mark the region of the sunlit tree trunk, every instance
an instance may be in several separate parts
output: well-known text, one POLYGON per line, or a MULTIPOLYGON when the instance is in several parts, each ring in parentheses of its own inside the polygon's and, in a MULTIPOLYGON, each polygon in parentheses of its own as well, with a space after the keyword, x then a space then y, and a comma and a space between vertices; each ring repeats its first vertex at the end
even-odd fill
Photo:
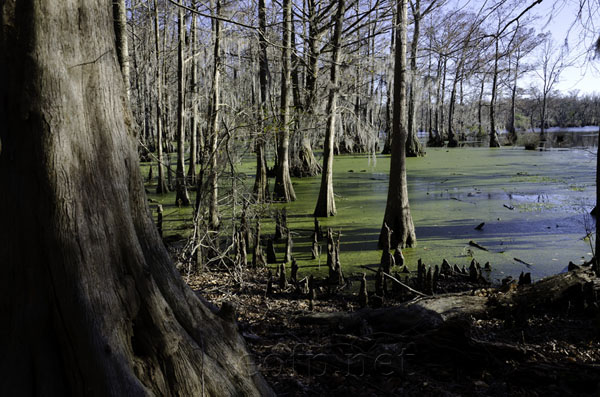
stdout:
POLYGON ((117 54, 125 85, 127 98, 130 99, 130 65, 127 34, 127 26, 126 7, 125 0, 113 0, 113 12, 117 54))
POLYGON ((291 0, 283 0, 283 33, 282 56, 282 66, 280 130, 278 145, 278 157, 276 167, 276 175, 274 191, 274 199, 285 202, 294 201, 296 198, 290 176, 289 153, 290 127, 290 111, 289 107, 290 103, 291 57, 291 21, 292 15, 291 0))
POLYGON ((187 206, 190 204, 185 178, 185 156, 184 152, 185 146, 185 119, 184 115, 185 93, 185 79, 184 54, 185 40, 184 11, 182 7, 178 7, 178 16, 177 20, 178 26, 178 58, 177 79, 178 83, 177 118, 177 156, 176 179, 176 196, 175 201, 176 205, 187 206))
POLYGON ((162 78, 160 52, 160 29, 158 13, 158 7, 157 0, 154 0, 154 24, 155 46, 155 56, 156 62, 155 69, 156 99, 156 133, 157 137, 156 141, 158 177, 156 192, 159 194, 163 194, 169 191, 165 178, 164 160, 163 151, 163 138, 162 89, 162 78))
POLYGON ((314 214, 316 216, 323 217, 332 216, 336 214, 335 200, 333 190, 333 166, 335 129, 336 107, 337 98, 339 89, 338 84, 339 77, 338 72, 340 60, 340 46, 343 20, 345 9, 345 0, 338 0, 338 8, 336 14, 335 21, 334 32, 331 44, 333 49, 331 70, 330 75, 330 89, 327 106, 327 129, 324 143, 322 177, 319 194, 314 214))
POLYGON ((394 80, 394 98, 392 147, 390 165, 388 194, 384 220, 379 238, 379 246, 383 247, 385 238, 385 225, 391 228, 393 232, 391 239, 391 248, 412 246, 416 244, 416 238, 414 226, 409 206, 406 171, 406 158, 405 154, 406 148, 407 127, 406 90, 407 68, 406 62, 407 32, 407 0, 397 0, 398 18, 396 41, 394 80))
POLYGON ((255 142, 256 158, 256 174, 254 188, 254 194, 258 202, 265 202, 268 197, 268 184, 266 160, 265 147, 265 142, 266 138, 264 121, 266 116, 268 89, 268 66, 266 32, 266 13, 265 0, 258 0, 258 7, 259 29, 258 33, 259 39, 259 83, 260 87, 259 92, 260 97, 257 105, 259 108, 259 132, 255 142))
MULTIPOLYGON (((190 29, 191 67, 190 65, 191 73, 190 91, 191 97, 190 102, 191 108, 190 137, 189 160, 187 178, 192 186, 196 184, 198 154, 198 127, 199 123, 198 110, 198 92, 199 88, 198 79, 198 65, 196 54, 198 50, 197 41, 197 15, 192 14, 190 29)), ((191 5, 192 10, 196 8, 196 1, 192 0, 191 5)))
POLYGON ((418 86, 417 82, 418 76, 417 60, 418 52, 418 42, 420 34, 420 23, 421 17, 420 0, 415 0, 413 12, 413 36, 411 42, 410 80, 408 108, 408 129, 406 153, 407 157, 416 157, 424 155, 424 150, 418 138, 416 117, 417 111, 417 92, 418 86))
POLYGON ((3 319, 0 329, 0 396, 144 396, 259 395, 272 394, 255 368, 249 365, 248 353, 231 317, 215 315, 184 283, 164 247, 150 215, 139 166, 131 116, 115 52, 115 37, 110 2, 93 0, 21 0, 0 2, 0 142, 0 178, 3 182, 0 223, 0 305, 3 319))
POLYGON ((496 38, 495 45, 495 49, 494 66, 492 82, 492 91, 490 101, 490 138, 489 147, 500 147, 497 133, 496 128, 495 109, 497 93, 498 70, 499 56, 499 38, 496 38))
MULTIPOLYGON (((220 88, 221 58, 220 39, 221 21, 216 18, 212 20, 212 30, 214 44, 213 49, 213 75, 211 91, 212 100, 209 109, 209 130, 208 134, 209 142, 209 166, 210 168, 208 181, 209 187, 209 227, 213 230, 217 229, 220 224, 218 204, 218 146, 220 102, 220 88)), ((220 18, 221 0, 216 0, 216 8, 215 15, 220 18)))

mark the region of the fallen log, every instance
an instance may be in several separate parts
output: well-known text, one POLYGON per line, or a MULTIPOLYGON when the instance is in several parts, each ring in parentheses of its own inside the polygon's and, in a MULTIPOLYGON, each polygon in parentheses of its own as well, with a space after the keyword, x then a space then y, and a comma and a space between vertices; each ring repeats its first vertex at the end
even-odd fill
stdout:
MULTIPOLYGON (((295 319, 302 324, 328 325, 345 328, 357 328, 365 321, 374 331, 395 332, 404 332, 410 330, 417 330, 421 331, 437 329, 447 321, 473 317, 482 318, 498 313, 505 315, 509 312, 533 310, 543 305, 553 307, 558 305, 571 303, 585 299, 589 301, 595 299, 600 290, 600 281, 591 269, 582 269, 549 277, 530 285, 525 285, 502 294, 499 289, 492 289, 492 293, 482 296, 469 292, 444 294, 433 297, 421 297, 397 306, 377 309, 363 309, 356 312, 320 313, 299 316, 295 319)), ((395 281, 392 276, 385 276, 395 281)))

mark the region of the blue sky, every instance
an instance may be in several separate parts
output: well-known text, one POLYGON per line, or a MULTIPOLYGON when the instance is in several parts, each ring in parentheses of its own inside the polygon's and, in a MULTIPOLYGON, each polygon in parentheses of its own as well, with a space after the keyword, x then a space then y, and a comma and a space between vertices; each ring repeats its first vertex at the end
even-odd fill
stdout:
MULTIPOLYGON (((563 44, 567 39, 568 45, 568 57, 574 60, 573 65, 562 73, 556 88, 565 93, 576 90, 583 94, 596 92, 600 94, 600 59, 591 59, 589 49, 598 33, 584 32, 582 24, 577 21, 578 4, 579 0, 563 0, 559 1, 545 0, 540 4, 535 6, 532 12, 540 17, 537 21, 538 31, 550 31, 556 43, 563 44)), ((596 0, 592 0, 591 6, 596 6, 596 0)))

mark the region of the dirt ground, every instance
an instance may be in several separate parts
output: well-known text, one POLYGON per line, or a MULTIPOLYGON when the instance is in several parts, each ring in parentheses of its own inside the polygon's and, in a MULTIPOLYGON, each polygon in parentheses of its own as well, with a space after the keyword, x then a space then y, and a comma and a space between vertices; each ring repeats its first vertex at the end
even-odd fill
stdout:
MULTIPOLYGON (((251 269, 243 273, 242 282, 227 271, 215 269, 185 277, 192 288, 217 306, 227 301, 235 305, 239 327, 261 371, 279 396, 330 395, 382 396, 387 395, 481 395, 502 396, 506 395, 531 396, 600 395, 600 318, 597 306, 584 311, 560 307, 528 313, 522 318, 507 318, 491 313, 481 318, 465 318, 441 332, 426 334, 408 330, 397 335, 375 331, 366 324, 356 329, 345 329, 341 324, 315 325, 301 324, 297 319, 309 313, 356 312, 360 310, 356 294, 344 289, 333 293, 320 289, 311 309, 307 295, 296 292, 292 286, 280 292, 277 287, 267 296, 268 269, 251 269)), ((438 289, 447 291, 466 290, 478 294, 499 293, 498 290, 454 279, 439 282, 438 289)), ((402 294, 402 299, 387 298, 382 305, 391 306, 413 297, 409 294, 402 294)))

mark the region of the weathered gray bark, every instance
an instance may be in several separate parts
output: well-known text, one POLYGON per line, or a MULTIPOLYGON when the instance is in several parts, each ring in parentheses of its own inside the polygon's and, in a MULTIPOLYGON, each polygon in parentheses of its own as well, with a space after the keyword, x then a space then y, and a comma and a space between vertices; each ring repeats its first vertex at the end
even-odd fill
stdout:
POLYGON ((76 0, 10 0, 0 3, 0 137, 3 147, 0 156, 0 178, 5 189, 0 196, 0 263, 4 274, 0 279, 0 306, 3 310, 0 331, 0 395, 87 395, 91 396, 192 395, 272 395, 264 381, 249 364, 247 351, 233 321, 216 316, 184 283, 167 254, 151 218, 138 165, 136 143, 131 133, 132 121, 115 52, 115 39, 110 1, 76 0))
POLYGON ((509 116, 508 135, 509 141, 514 145, 517 141, 517 136, 515 124, 516 118, 516 103, 517 83, 518 79, 520 58, 521 56, 519 47, 516 50, 516 60, 513 73, 513 81, 511 91, 511 104, 509 116))
POLYGON ((130 65, 128 45, 127 34, 127 25, 125 0, 113 0, 113 11, 114 25, 116 40, 116 46, 117 54, 125 86, 127 98, 130 99, 130 65))
MULTIPOLYGON (((220 39, 221 21, 218 19, 212 19, 213 51, 213 75, 211 91, 211 104, 209 108, 209 130, 208 134, 209 142, 209 167, 210 167, 208 180, 209 188, 209 226, 212 230, 216 230, 220 224, 218 205, 218 142, 219 128, 218 128, 220 108, 220 86, 221 60, 220 39)), ((221 0, 216 0, 216 16, 220 18, 221 0)))
POLYGON ((178 89, 177 112, 177 155, 176 178, 176 192, 175 205, 187 206, 191 203, 188 195, 185 177, 185 156, 184 152, 185 146, 185 117, 184 113, 185 95, 184 50, 185 45, 184 40, 185 40, 184 11, 182 7, 178 7, 178 65, 177 73, 178 89))
POLYGON ((409 206, 406 171, 406 158, 405 154, 407 130, 406 97, 406 81, 407 75, 406 60, 407 0, 397 0, 398 18, 396 41, 394 80, 394 99, 392 148, 391 153, 388 194, 385 213, 381 232, 379 238, 379 245, 383 247, 385 235, 384 229, 386 224, 393 230, 390 248, 397 248, 410 247, 416 244, 416 238, 414 226, 409 206))
POLYGON ((290 126, 290 111, 289 107, 290 103, 291 57, 291 23, 292 15, 291 0, 283 0, 283 33, 282 56, 282 67, 280 123, 278 146, 278 152, 276 168, 276 176, 274 190, 274 199, 285 202, 295 201, 296 197, 290 176, 289 155, 290 126))
POLYGON ((157 158, 158 178, 156 192, 159 194, 163 194, 169 191, 165 178, 163 149, 162 106, 162 83, 163 83, 161 70, 160 47, 160 28, 158 14, 158 7, 157 0, 154 0, 154 23, 155 45, 155 57, 156 63, 155 67, 156 99, 156 112, 157 158))
MULTIPOLYGON (((595 272, 598 277, 600 277, 600 225, 598 212, 596 212, 595 242, 595 247, 594 254, 595 258, 594 265, 595 272)), ((596 204, 595 209, 600 208, 600 148, 596 155, 597 162, 596 160, 596 204)), ((598 132, 599 149, 600 147, 600 126, 598 132)))
POLYGON ((259 80, 260 88, 259 93, 260 97, 257 105, 259 109, 258 113, 259 117, 259 130, 255 145, 256 155, 256 174, 254 188, 254 193, 256 200, 260 203, 267 201, 268 195, 268 182, 265 152, 265 136, 264 121, 266 116, 266 112, 268 91, 268 76, 269 72, 268 67, 266 33, 266 13, 265 0, 259 0, 258 5, 259 31, 258 30, 259 42, 259 80))
POLYGON ((478 100, 478 134, 481 138, 484 135, 482 118, 483 100, 483 96, 485 85, 485 73, 482 77, 478 100))
POLYGON ((413 36, 411 42, 410 80, 409 90, 408 113, 408 120, 407 125, 408 131, 406 149, 406 157, 415 157, 424 156, 424 149, 417 136, 417 125, 416 121, 417 107, 417 89, 418 70, 417 66, 418 44, 420 33, 420 25, 421 17, 420 0, 415 0, 413 10, 413 36))
POLYGON ((330 74, 330 85, 331 83, 326 112, 328 117, 326 134, 324 142, 322 176, 319 195, 313 216, 324 217, 336 215, 336 209, 333 188, 333 166, 336 110, 336 106, 339 87, 338 86, 339 75, 338 71, 340 60, 340 46, 343 20, 345 9, 345 0, 338 0, 338 4, 335 19, 334 33, 332 39, 331 45, 333 49, 332 56, 332 62, 330 74))
POLYGON ((496 128, 495 112, 495 108, 497 93, 498 70, 499 56, 499 38, 496 37, 495 46, 494 68, 493 72, 492 85, 492 91, 490 101, 490 136, 489 147, 500 147, 500 142, 499 144, 496 128))
MULTIPOLYGON (((198 78, 198 69, 196 53, 197 53, 197 14, 191 14, 190 34, 191 62, 190 103, 191 107, 190 138, 189 161, 187 179, 192 186, 196 184, 198 155, 198 127, 199 123, 198 108, 199 89, 198 78)), ((191 4, 191 8, 196 9, 196 1, 192 0, 191 4)))
MULTIPOLYGON (((386 102, 385 106, 386 134, 382 154, 391 154, 392 128, 392 99, 393 91, 392 74, 390 71, 391 67, 386 67, 387 82, 386 83, 386 102)), ((396 39, 397 17, 396 12, 393 12, 392 19, 392 23, 390 43, 390 58, 394 57, 396 45, 396 39)))

